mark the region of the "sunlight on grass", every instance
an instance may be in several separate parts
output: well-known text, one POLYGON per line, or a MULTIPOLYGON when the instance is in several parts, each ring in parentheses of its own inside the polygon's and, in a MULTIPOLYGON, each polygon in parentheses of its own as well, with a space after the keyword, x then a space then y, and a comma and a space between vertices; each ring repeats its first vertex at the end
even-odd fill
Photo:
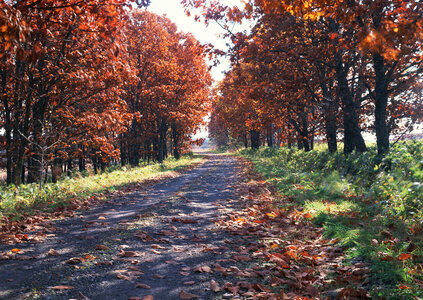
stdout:
POLYGON ((333 214, 337 214, 341 212, 351 212, 359 210, 359 205, 351 201, 345 200, 340 200, 338 203, 321 200, 314 201, 305 201, 304 209, 313 215, 317 215, 321 213, 333 214))
POLYGON ((368 262, 373 273, 368 283, 372 297, 393 298, 423 297, 422 287, 423 279, 423 238, 421 234, 423 227, 423 141, 410 141, 396 144, 381 162, 372 146, 367 153, 353 153, 346 155, 341 152, 331 154, 324 147, 308 152, 285 148, 261 148, 257 151, 243 150, 238 153, 253 162, 257 171, 276 187, 280 197, 278 205, 288 209, 297 209, 310 215, 313 223, 322 227, 324 236, 329 239, 336 239, 343 248, 346 256, 345 264, 356 262, 368 262))
POLYGON ((156 163, 135 168, 125 167, 114 167, 114 169, 102 174, 83 176, 83 174, 77 173, 71 178, 67 177, 57 183, 48 183, 40 191, 36 184, 26 184, 18 187, 12 186, 8 187, 4 186, 0 186, 0 220, 4 217, 11 217, 13 221, 18 219, 24 214, 34 214, 37 210, 46 211, 50 211, 58 207, 65 206, 73 199, 81 199, 89 197, 95 194, 108 191, 112 192, 124 186, 144 181, 159 176, 164 176, 188 166, 201 162, 204 159, 200 156, 185 156, 178 160, 171 158, 167 159, 161 164, 156 163))

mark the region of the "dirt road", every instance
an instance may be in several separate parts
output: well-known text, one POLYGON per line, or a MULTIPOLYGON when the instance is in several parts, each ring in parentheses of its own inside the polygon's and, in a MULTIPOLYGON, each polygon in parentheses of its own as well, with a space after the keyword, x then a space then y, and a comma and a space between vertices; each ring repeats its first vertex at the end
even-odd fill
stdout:
POLYGON ((144 191, 137 192, 113 200, 89 211, 81 212, 75 218, 54 222, 51 227, 51 233, 44 242, 13 245, 0 245, 0 252, 9 252, 18 247, 15 259, 0 260, 0 299, 7 299, 91 299, 128 299, 135 296, 141 299, 148 295, 153 295, 155 299, 177 299, 197 295, 199 299, 219 299, 225 295, 210 290, 210 283, 212 279, 218 283, 223 284, 222 272, 213 272, 212 266, 224 265, 228 260, 231 243, 239 243, 235 237, 221 231, 214 223, 218 212, 217 207, 236 205, 237 201, 233 189, 239 179, 237 175, 239 167, 235 159, 228 156, 207 154, 208 158, 205 163, 176 178, 165 180, 144 191))

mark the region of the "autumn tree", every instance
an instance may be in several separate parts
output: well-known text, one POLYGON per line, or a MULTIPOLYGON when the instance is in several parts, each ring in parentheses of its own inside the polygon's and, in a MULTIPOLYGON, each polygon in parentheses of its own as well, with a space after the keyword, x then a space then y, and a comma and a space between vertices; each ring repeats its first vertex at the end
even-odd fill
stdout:
MULTIPOLYGON (((176 157, 191 144, 191 134, 199 127, 207 113, 211 80, 204 58, 204 48, 190 35, 178 32, 176 26, 167 19, 134 8, 132 2, 120 0, 110 1, 22 1, 11 3, 2 2, 0 8, 1 46, 0 68, 2 92, 0 126, 4 135, 4 145, 8 183, 20 184, 26 177, 29 182, 38 180, 44 167, 40 156, 48 155, 54 181, 59 177, 63 169, 72 170, 74 159, 79 159, 79 170, 85 169, 85 159, 91 159, 95 173, 121 158, 123 164, 129 159, 132 164, 137 164, 141 155, 161 161, 169 154, 168 145, 172 142, 172 150, 176 157), (49 153, 40 153, 40 149, 49 149, 49 153)), ((134 1, 142 7, 149 1, 134 1)))
MULTIPOLYGON (((244 9, 227 7, 216 1, 184 1, 186 7, 200 9, 203 13, 197 18, 203 18, 207 21, 215 20, 224 24, 229 21, 240 21, 244 18, 253 18, 258 20, 258 32, 261 36, 261 52, 265 53, 270 51, 283 52, 286 60, 300 62, 295 72, 304 78, 303 82, 313 101, 321 107, 327 106, 325 116, 327 136, 331 151, 336 151, 334 129, 337 99, 340 99, 344 139, 344 151, 348 153, 354 150, 365 151, 366 147, 360 131, 365 127, 369 127, 365 122, 373 122, 377 140, 378 151, 382 156, 389 147, 389 134, 395 127, 398 116, 403 115, 397 110, 410 105, 398 105, 406 89, 416 84, 421 76, 421 47, 422 5, 417 1, 316 1, 282 1, 252 0, 247 2, 244 9), (309 87, 310 79, 319 82, 316 91, 309 87), (325 104, 321 99, 331 99, 332 105, 325 104), (365 119, 371 111, 372 118, 365 119), (332 127, 331 133, 327 132, 332 127)), ((232 35, 235 41, 233 49, 238 49, 237 35, 232 35)), ((236 60, 243 56, 236 55, 236 60)))

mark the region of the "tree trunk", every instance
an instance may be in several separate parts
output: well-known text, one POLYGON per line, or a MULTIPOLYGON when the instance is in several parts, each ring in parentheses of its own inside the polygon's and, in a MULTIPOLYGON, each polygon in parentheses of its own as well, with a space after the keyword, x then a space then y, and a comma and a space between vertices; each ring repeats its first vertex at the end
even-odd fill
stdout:
POLYGON ((57 158, 56 157, 53 161, 53 165, 51 166, 52 178, 52 182, 55 183, 59 180, 60 177, 62 172, 62 168, 61 166, 62 162, 61 159, 57 158))
POLYGON ((313 125, 311 129, 311 132, 309 142, 310 146, 310 150, 314 150, 315 133, 315 126, 313 125))
POLYGON ((251 148, 254 150, 258 150, 260 146, 260 132, 255 130, 251 130, 250 132, 251 140, 251 148))
POLYGON ((330 153, 335 153, 337 150, 337 136, 336 119, 336 115, 331 113, 326 114, 325 123, 325 127, 328 149, 330 153))
POLYGON ((163 162, 167 153, 167 133, 168 127, 167 123, 165 119, 162 119, 160 124, 159 131, 159 145, 158 162, 163 162))
POLYGON ((347 73, 344 69, 342 60, 338 54, 336 58, 337 63, 335 68, 339 91, 339 95, 342 102, 343 108, 344 141, 344 153, 350 153, 354 150, 361 152, 365 152, 367 149, 363 138, 361 132, 359 125, 359 120, 354 101, 349 88, 348 83, 347 77, 347 73))
POLYGON ((84 146, 80 146, 80 148, 82 151, 82 152, 79 158, 78 157, 78 162, 79 172, 82 172, 86 170, 85 157, 85 148, 84 146))
POLYGON ((97 155, 93 154, 95 155, 92 155, 92 161, 94 170, 94 174, 98 174, 98 160, 97 155))
POLYGON ((72 159, 70 156, 67 161, 67 175, 70 176, 71 176, 73 168, 72 159))
POLYGON ((385 66, 384 59, 379 53, 373 54, 373 59, 375 74, 375 127, 377 147, 378 154, 382 156, 388 152, 389 148, 389 131, 386 120, 386 112, 388 100, 388 82, 386 76, 385 66))
POLYGON ((273 132, 273 124, 270 124, 267 130, 267 136, 266 134, 267 143, 268 147, 273 147, 274 143, 273 132))
POLYGON ((177 125, 174 123, 173 122, 171 126, 173 141, 173 155, 177 160, 180 159, 179 142, 179 133, 177 129, 177 125))
MULTIPOLYGON (((9 106, 9 102, 7 97, 3 96, 4 116, 5 121, 4 126, 6 143, 5 147, 6 153, 6 184, 9 185, 13 182, 12 173, 12 168, 13 166, 11 148, 12 139, 11 134, 11 110, 9 106)), ((7 79, 6 72, 2 71, 1 75, 2 81, 2 89, 3 95, 6 95, 7 79)))
POLYGON ((140 156, 140 145, 137 143, 134 144, 132 141, 132 145, 131 143, 128 148, 129 164, 132 166, 139 166, 140 156))
POLYGON ((125 135, 123 134, 121 134, 120 139, 120 153, 121 165, 124 166, 125 166, 127 162, 126 147, 124 139, 125 139, 125 135))
MULTIPOLYGON (((335 67, 334 67, 338 84, 338 94, 341 100, 343 107, 343 116, 344 138, 344 153, 350 153, 355 150, 359 152, 364 152, 367 150, 361 131, 359 124, 359 118, 351 91, 349 87, 347 75, 348 76, 349 67, 344 65, 342 55, 338 49, 339 45, 335 39, 335 43, 333 46, 333 52, 335 63, 335 67)), ((339 25, 333 19, 329 19, 330 32, 338 33, 339 29, 339 25)))
POLYGON ((305 152, 309 152, 310 151, 309 136, 308 124, 307 113, 303 112, 301 116, 302 129, 300 133, 301 135, 301 140, 303 144, 303 147, 305 152))

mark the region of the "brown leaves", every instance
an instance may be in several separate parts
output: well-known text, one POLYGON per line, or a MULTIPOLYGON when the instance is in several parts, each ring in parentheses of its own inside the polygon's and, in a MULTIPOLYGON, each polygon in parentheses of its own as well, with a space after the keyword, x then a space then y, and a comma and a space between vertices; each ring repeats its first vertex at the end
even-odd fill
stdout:
POLYGON ((85 262, 85 259, 80 257, 74 257, 69 259, 65 262, 68 264, 74 265, 85 262))
POLYGON ((365 290, 362 288, 352 288, 348 287, 343 289, 338 293, 337 298, 338 299, 371 299, 369 293, 365 290))
POLYGON ((53 256, 58 256, 61 254, 59 253, 55 250, 54 249, 50 249, 48 252, 48 255, 53 256))
POLYGON ((212 280, 210 282, 210 288, 213 292, 217 292, 216 293, 221 291, 221 289, 219 285, 216 281, 212 280))
POLYGON ((194 299, 199 298, 199 296, 188 292, 186 292, 182 290, 179 294, 179 298, 184 299, 194 299))
POLYGON ((150 246, 154 249, 166 249, 166 247, 160 245, 154 244, 150 246))
POLYGON ((117 255, 123 257, 139 257, 144 255, 144 253, 137 251, 125 251, 124 250, 120 251, 117 255))
POLYGON ((268 260, 269 264, 266 268, 259 265, 252 269, 241 269, 235 266, 223 267, 214 263, 214 271, 220 272, 225 276, 232 275, 244 278, 258 276, 271 279, 266 285, 262 283, 253 284, 246 282, 226 283, 220 287, 214 282, 210 284, 210 289, 225 291, 244 297, 253 297, 267 299, 303 299, 307 297, 320 298, 321 292, 318 287, 330 285, 329 273, 341 283, 349 277, 351 282, 357 283, 368 276, 369 269, 365 266, 355 265, 343 271, 338 268, 342 265, 342 249, 334 245, 335 241, 324 240, 321 234, 322 230, 314 226, 309 220, 312 216, 300 209, 289 211, 281 207, 279 202, 277 207, 272 205, 273 195, 269 192, 264 183, 251 184, 247 184, 245 190, 240 192, 247 202, 246 208, 238 210, 219 207, 220 211, 230 218, 223 216, 216 221, 216 225, 224 228, 250 246, 238 246, 236 240, 224 241, 227 245, 235 250, 231 260, 241 263, 248 262, 253 262, 257 259, 268 260), (275 295, 272 288, 283 285, 287 286, 288 290, 275 295), (339 273, 332 271, 338 269, 339 273))
POLYGON ((202 265, 204 266, 197 266, 192 270, 195 272, 199 272, 212 273, 212 271, 210 267, 206 265, 202 265))
POLYGON ((102 250, 107 251, 105 250, 109 250, 111 249, 107 246, 103 245, 96 245, 96 250, 102 250))
POLYGON ((57 290, 67 290, 74 289, 74 287, 73 286, 65 285, 58 285, 56 286, 50 287, 50 289, 57 290))
POLYGON ((401 254, 396 258, 401 261, 410 259, 412 256, 410 254, 406 253, 403 253, 401 254))
POLYGON ((233 259, 234 258, 237 261, 241 261, 245 262, 247 261, 251 261, 251 257, 243 255, 234 255, 233 259))
POLYGON ((148 295, 142 298, 140 297, 129 297, 128 300, 154 300, 154 296, 152 295, 148 295))
POLYGON ((133 281, 134 280, 138 277, 144 274, 139 268, 130 266, 127 271, 126 269, 120 270, 115 270, 114 272, 117 278, 129 281, 133 281))
POLYGON ((148 234, 144 232, 138 232, 133 235, 141 239, 145 242, 155 241, 154 240, 149 234, 148 234))
POLYGON ((178 222, 186 224, 191 224, 198 223, 198 221, 191 219, 185 219, 173 217, 172 220, 174 222, 178 222))

